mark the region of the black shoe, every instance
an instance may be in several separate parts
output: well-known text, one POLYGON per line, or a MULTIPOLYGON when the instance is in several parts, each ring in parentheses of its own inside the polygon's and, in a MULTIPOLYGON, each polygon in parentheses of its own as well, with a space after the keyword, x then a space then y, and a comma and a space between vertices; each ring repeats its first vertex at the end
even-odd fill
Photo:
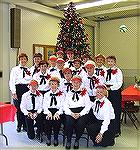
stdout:
POLYGON ((58 140, 54 140, 54 146, 58 146, 58 140))
POLYGON ((71 142, 67 142, 65 147, 66 149, 70 149, 71 147, 71 142))
POLYGON ((79 141, 76 140, 74 144, 74 148, 73 146, 74 149, 79 149, 79 141))
POLYGON ((40 134, 38 133, 37 132, 36 137, 39 141, 40 139, 40 134))
POLYGON ((26 132, 27 132, 27 128, 23 128, 23 131, 26 132))
POLYGON ((17 127, 17 129, 16 129, 18 133, 21 132, 21 127, 17 127))
POLYGON ((51 144, 51 140, 49 139, 48 138, 46 142, 47 146, 50 146, 51 144))

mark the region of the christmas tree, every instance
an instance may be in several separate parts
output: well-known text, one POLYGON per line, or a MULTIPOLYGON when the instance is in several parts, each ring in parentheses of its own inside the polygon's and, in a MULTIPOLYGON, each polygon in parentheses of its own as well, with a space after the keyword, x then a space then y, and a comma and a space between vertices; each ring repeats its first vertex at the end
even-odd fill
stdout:
POLYGON ((57 47, 57 51, 60 50, 62 50, 65 54, 65 51, 69 49, 73 49, 76 57, 80 57, 84 54, 89 54, 90 44, 89 46, 88 34, 85 34, 84 23, 83 25, 83 20, 76 11, 75 4, 71 2, 70 2, 68 6, 67 10, 64 11, 64 18, 60 20, 60 31, 58 35, 56 47, 57 47))

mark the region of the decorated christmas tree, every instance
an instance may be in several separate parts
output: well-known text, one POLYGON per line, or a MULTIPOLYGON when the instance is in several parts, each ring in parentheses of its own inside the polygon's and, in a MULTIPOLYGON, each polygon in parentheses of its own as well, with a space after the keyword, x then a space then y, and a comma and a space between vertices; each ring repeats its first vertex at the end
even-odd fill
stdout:
POLYGON ((76 57, 80 57, 84 54, 89 54, 90 44, 89 46, 88 34, 85 34, 85 32, 83 20, 78 13, 76 13, 75 3, 70 2, 67 8, 68 9, 64 11, 64 18, 60 20, 60 31, 58 35, 56 47, 57 47, 57 51, 61 50, 65 53, 67 49, 73 49, 76 57))

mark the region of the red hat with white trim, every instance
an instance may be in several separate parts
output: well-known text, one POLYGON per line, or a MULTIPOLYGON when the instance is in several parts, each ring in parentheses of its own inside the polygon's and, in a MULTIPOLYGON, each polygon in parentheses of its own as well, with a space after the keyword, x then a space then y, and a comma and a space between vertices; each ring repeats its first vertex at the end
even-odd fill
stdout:
POLYGON ((89 60, 85 63, 84 67, 93 66, 95 67, 95 62, 91 60, 89 60))
POLYGON ((56 62, 59 63, 65 62, 62 58, 58 58, 56 62))
POLYGON ((54 55, 53 55, 49 57, 49 60, 52 61, 56 61, 57 59, 58 58, 54 55))
POLYGON ((57 54, 64 54, 64 52, 60 50, 55 53, 57 54))
POLYGON ((36 80, 31 80, 29 83, 29 85, 32 85, 30 86, 34 85, 38 85, 38 82, 36 80))
POLYGON ((77 81, 82 82, 82 78, 79 76, 73 76, 71 80, 72 81, 77 81))

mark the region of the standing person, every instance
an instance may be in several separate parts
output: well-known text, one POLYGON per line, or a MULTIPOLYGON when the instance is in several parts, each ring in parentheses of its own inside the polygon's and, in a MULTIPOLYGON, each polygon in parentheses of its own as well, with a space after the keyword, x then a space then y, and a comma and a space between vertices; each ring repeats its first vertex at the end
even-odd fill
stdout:
POLYGON ((29 84, 29 88, 30 90, 22 95, 21 105, 20 106, 21 110, 24 114, 25 115, 25 119, 27 127, 27 134, 29 139, 33 139, 35 138, 34 121, 36 121, 36 125, 37 129, 36 131, 37 133, 36 137, 39 138, 40 138, 40 134, 42 133, 42 120, 43 122, 42 115, 42 107, 43 97, 41 93, 37 90, 38 88, 38 82, 35 80, 31 80, 29 84))
POLYGON ((35 53, 33 57, 33 62, 34 64, 30 69, 32 77, 34 74, 39 72, 40 71, 39 64, 42 59, 42 54, 40 53, 35 53))
POLYGON ((51 144, 51 137, 52 131, 53 129, 54 137, 54 146, 58 146, 59 142, 58 141, 58 136, 61 125, 61 116, 63 113, 63 105, 64 97, 64 93, 59 90, 58 87, 60 82, 59 78, 55 77, 51 77, 49 81, 50 91, 45 94, 44 96, 43 107, 45 116, 46 114, 45 125, 45 132, 47 136, 47 140, 46 143, 49 147, 51 144))
POLYGON ((48 70, 48 73, 55 76, 56 72, 57 74, 57 69, 56 65, 57 57, 55 55, 51 55, 49 58, 49 66, 50 66, 48 70))
POLYGON ((27 86, 30 81, 32 78, 29 68, 26 65, 28 60, 28 56, 24 53, 21 53, 18 57, 19 65, 15 67, 12 68, 10 75, 10 80, 9 82, 10 90, 12 94, 13 102, 15 106, 17 109, 17 132, 21 132, 21 128, 23 125, 23 129, 26 130, 25 116, 24 115, 21 111, 20 107, 21 99, 22 95, 29 90, 27 86))
POLYGON ((57 58, 61 58, 64 59, 64 52, 60 50, 56 52, 56 54, 57 58))
POLYGON ((101 80, 105 81, 105 77, 106 67, 104 66, 105 62, 105 57, 101 54, 99 54, 95 56, 95 65, 96 63, 95 69, 95 73, 101 80))
POLYGON ((68 49, 66 52, 67 59, 68 59, 65 63, 65 64, 64 68, 68 68, 67 67, 71 69, 72 70, 74 70, 73 62, 74 60, 74 53, 73 49, 68 49))
POLYGON ((93 60, 88 60, 85 64, 84 66, 86 70, 87 74, 82 78, 83 84, 83 85, 81 86, 86 87, 87 90, 90 97, 90 99, 93 103, 94 102, 96 94, 96 88, 95 90, 96 86, 100 85, 98 84, 102 84, 105 82, 101 80, 100 80, 96 74, 94 74, 95 66, 95 62, 91 61, 93 60))
POLYGON ((55 76, 59 76, 60 77, 60 81, 61 83, 64 79, 64 77, 63 70, 65 62, 62 58, 58 58, 56 62, 56 64, 58 75, 56 73, 55 76))
POLYGON ((87 126, 87 130, 90 137, 94 144, 94 146, 101 146, 105 147, 108 146, 112 146, 115 144, 114 137, 115 139, 114 125, 114 121, 115 117, 114 110, 111 103, 107 98, 107 91, 106 86, 102 85, 100 85, 96 87, 96 99, 92 104, 92 108, 93 114, 94 115, 90 116, 90 121, 87 126))
POLYGON ((108 98, 112 104, 114 109, 115 115, 115 135, 116 137, 120 135, 121 133, 121 126, 120 122, 121 114, 121 98, 122 100, 121 93, 121 89, 123 82, 123 76, 122 72, 116 65, 116 57, 114 56, 108 56, 106 59, 108 67, 106 73, 105 77, 106 79, 106 84, 108 92, 108 98))
POLYGON ((61 81, 60 88, 65 94, 72 90, 72 85, 71 80, 73 75, 72 74, 72 70, 69 68, 64 68, 63 71, 64 77, 65 79, 63 81, 62 83, 61 81))
POLYGON ((48 62, 43 60, 39 63, 40 71, 33 76, 33 79, 37 81, 39 84, 38 90, 42 93, 43 97, 44 95, 49 89, 49 80, 51 77, 51 76, 48 72, 48 62))
POLYGON ((71 140, 73 132, 73 129, 75 129, 76 135, 76 137, 74 145, 74 149, 78 149, 79 147, 79 140, 81 137, 84 131, 86 125, 88 121, 88 114, 91 107, 91 103, 86 89, 85 88, 81 88, 81 85, 82 81, 81 77, 77 76, 73 76, 72 81, 71 79, 73 88, 70 92, 69 91, 66 95, 65 101, 64 104, 64 111, 66 119, 65 125, 66 133, 67 138, 66 149, 70 149, 71 147, 71 140))

